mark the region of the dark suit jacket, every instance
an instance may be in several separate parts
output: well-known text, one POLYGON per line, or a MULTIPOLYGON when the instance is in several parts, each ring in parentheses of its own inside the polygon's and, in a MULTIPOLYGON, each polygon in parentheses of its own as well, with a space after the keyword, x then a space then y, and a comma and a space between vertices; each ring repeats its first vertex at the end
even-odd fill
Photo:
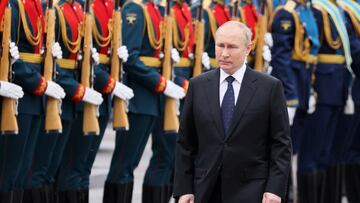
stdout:
POLYGON ((177 197, 184 194, 195 194, 195 203, 201 203, 208 202, 218 177, 221 177, 222 199, 224 203, 252 203, 261 202, 263 193, 270 192, 281 197, 285 196, 290 168, 291 152, 291 146, 289 124, 285 99, 281 82, 273 77, 256 72, 247 67, 241 86, 229 135, 225 140, 219 101, 219 79, 220 73, 219 69, 205 73, 191 80, 184 107, 182 113, 179 134, 176 149, 176 161, 174 187, 174 196, 177 197))

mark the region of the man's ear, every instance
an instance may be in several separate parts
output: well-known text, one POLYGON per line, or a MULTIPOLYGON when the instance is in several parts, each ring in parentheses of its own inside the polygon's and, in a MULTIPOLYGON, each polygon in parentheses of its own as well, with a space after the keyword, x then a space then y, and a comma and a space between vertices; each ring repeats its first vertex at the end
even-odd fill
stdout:
POLYGON ((248 56, 251 51, 253 47, 253 43, 250 43, 246 48, 246 56, 247 54, 248 56))

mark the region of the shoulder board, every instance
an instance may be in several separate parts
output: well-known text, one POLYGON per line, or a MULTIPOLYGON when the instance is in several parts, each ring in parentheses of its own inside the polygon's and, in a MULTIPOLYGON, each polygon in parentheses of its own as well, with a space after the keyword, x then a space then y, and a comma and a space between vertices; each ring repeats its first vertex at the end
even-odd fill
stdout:
POLYGON ((295 10, 296 4, 293 0, 288 0, 290 1, 286 1, 288 2, 284 5, 284 9, 288 11, 289 12, 291 12, 295 10))

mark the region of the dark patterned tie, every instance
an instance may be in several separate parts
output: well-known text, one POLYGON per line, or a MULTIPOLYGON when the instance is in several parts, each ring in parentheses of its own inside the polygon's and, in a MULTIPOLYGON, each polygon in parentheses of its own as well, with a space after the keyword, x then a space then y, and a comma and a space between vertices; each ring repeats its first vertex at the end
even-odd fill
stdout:
POLYGON ((232 84, 235 79, 234 77, 230 76, 229 75, 226 79, 227 83, 228 81, 228 86, 222 101, 222 103, 221 107, 223 124, 225 132, 225 136, 227 137, 229 132, 228 131, 233 117, 235 106, 235 99, 234 92, 232 84))

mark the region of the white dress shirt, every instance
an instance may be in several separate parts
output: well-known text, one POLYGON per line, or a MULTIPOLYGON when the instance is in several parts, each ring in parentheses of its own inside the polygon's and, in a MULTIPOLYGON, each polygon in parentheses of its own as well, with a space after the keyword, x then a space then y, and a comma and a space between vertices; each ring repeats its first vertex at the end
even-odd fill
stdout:
MULTIPOLYGON (((246 64, 244 63, 240 69, 239 69, 232 75, 235 79, 232 84, 234 92, 235 100, 235 105, 236 105, 239 94, 240 89, 241 85, 245 72, 246 68, 246 64)), ((228 74, 220 68, 220 79, 219 92, 220 106, 221 108, 222 101, 224 96, 226 92, 228 87, 228 83, 226 80, 227 77, 231 75, 228 74)))

